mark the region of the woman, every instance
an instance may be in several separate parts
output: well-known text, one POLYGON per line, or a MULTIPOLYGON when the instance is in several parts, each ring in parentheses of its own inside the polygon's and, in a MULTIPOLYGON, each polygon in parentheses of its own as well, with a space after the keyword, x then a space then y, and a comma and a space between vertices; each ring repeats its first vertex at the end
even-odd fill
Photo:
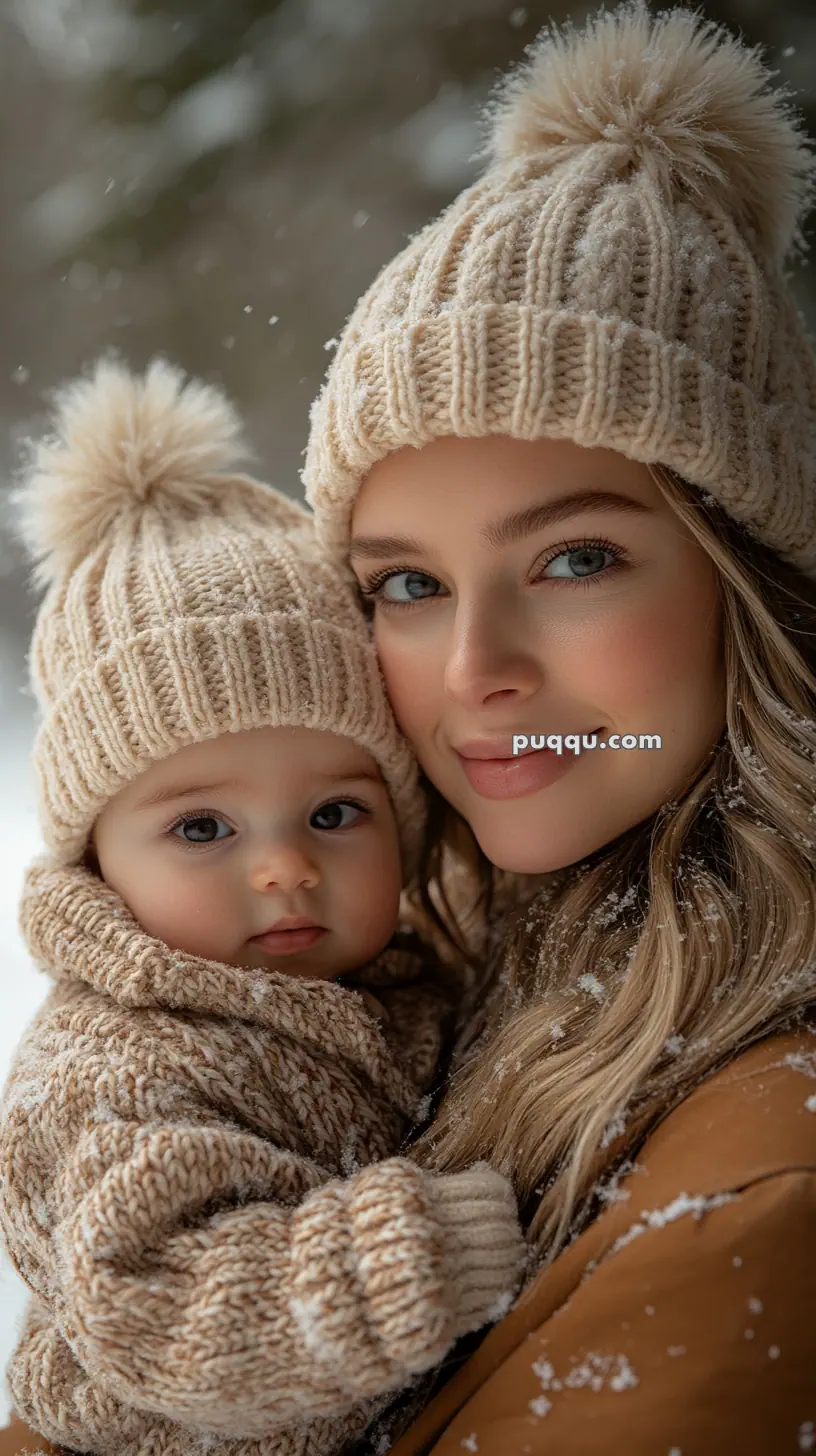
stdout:
POLYGON ((767 1453, 816 1447, 816 1347, 812 1318, 816 1185, 816 1044, 811 1020, 816 966, 814 643, 816 362, 782 274, 810 195, 814 164, 806 141, 755 53, 682 9, 654 20, 637 4, 595 19, 583 33, 546 34, 498 99, 486 174, 389 264, 352 313, 313 417, 305 480, 325 541, 351 564, 369 608, 390 698, 427 776, 491 868, 545 879, 506 940, 502 973, 438 1118, 415 1151, 429 1166, 453 1170, 485 1156, 512 1177, 541 1268, 518 1303, 392 1449, 400 1456, 515 1453, 767 1453))
MULTIPOLYGON (((378 651, 393 704, 458 839, 469 831, 486 870, 515 874, 522 914, 491 926, 502 956, 450 1091, 415 1156, 451 1171, 485 1155, 512 1177, 540 1268, 517 1303, 392 1447, 395 1456, 526 1453, 703 1456, 807 1450, 816 1446, 812 1251, 816 1220, 816 1050, 810 1018, 816 961, 814 648, 816 364, 782 276, 808 198, 813 166, 805 141, 754 53, 683 10, 656 19, 630 5, 574 32, 545 36, 498 101, 487 173, 383 271, 350 319, 314 417, 305 478, 325 541, 350 562, 372 611, 378 651)), ((0 1452, 26 1449, 19 1425, 0 1452)))

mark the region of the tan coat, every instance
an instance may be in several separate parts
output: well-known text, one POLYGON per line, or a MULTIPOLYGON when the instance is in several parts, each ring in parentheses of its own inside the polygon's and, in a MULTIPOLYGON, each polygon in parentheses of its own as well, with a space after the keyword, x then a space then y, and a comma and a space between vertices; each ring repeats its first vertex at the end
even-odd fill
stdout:
POLYGON ((0 1148, 0 1223, 12 1262, 33 1293, 7 1375, 13 1406, 32 1429, 76 1451, 115 1456, 245 1456, 331 1456, 371 1421, 389 1394, 434 1365, 461 1334, 486 1323, 517 1289, 523 1245, 510 1186, 485 1166, 447 1178, 428 1174, 396 1154, 435 1075, 447 1011, 437 972, 409 948, 384 952, 362 977, 384 1008, 379 1022, 352 988, 255 970, 232 968, 171 950, 142 931, 114 892, 87 871, 44 864, 28 874, 22 921, 31 952, 56 982, 17 1049, 4 1090, 0 1148))
POLYGON ((770 1037, 750 1049, 688 1096, 649 1137, 637 1158, 638 1168, 619 1186, 629 1197, 614 1203, 546 1269, 394 1447, 390 1456, 690 1456, 781 1456, 816 1449, 816 1036, 804 1031, 770 1037))

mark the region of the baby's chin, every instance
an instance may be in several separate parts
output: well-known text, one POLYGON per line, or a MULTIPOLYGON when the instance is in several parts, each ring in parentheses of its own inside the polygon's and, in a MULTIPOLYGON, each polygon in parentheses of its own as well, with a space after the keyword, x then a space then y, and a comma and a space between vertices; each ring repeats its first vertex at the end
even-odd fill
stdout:
POLYGON ((240 969, 258 969, 300 980, 334 981, 361 970, 375 960, 389 946, 396 926, 390 921, 369 926, 329 929, 315 944, 289 954, 277 954, 254 939, 241 944, 236 951, 225 954, 213 953, 210 958, 240 969))
POLYGON ((334 964, 329 957, 321 962, 307 954, 282 957, 266 954, 255 946, 250 945, 230 962, 237 967, 259 969, 284 975, 293 979, 334 981, 343 974, 345 966, 334 964))

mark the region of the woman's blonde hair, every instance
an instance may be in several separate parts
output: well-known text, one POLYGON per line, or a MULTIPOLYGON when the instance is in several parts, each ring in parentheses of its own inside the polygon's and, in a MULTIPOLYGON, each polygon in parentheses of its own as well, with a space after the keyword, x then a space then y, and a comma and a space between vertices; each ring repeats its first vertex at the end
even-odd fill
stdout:
POLYGON ((411 1151, 426 1167, 454 1171, 485 1157, 512 1178, 533 1241, 550 1260, 611 1194, 618 1174, 651 1127, 701 1079, 748 1045, 800 1014, 813 999, 816 979, 816 681, 814 670, 815 588, 737 527, 710 497, 703 498, 666 469, 653 467, 653 479, 717 567, 722 605, 726 731, 681 797, 579 864, 552 874, 511 932, 504 963, 481 1010, 481 1030, 431 1126, 411 1151))

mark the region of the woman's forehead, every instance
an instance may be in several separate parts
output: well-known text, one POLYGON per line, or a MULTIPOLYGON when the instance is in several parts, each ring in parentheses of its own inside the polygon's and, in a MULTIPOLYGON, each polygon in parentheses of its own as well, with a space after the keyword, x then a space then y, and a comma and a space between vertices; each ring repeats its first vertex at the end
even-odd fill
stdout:
POLYGON ((576 514, 614 510, 632 515, 666 512, 671 509, 647 466, 607 449, 589 449, 561 439, 519 440, 495 435, 475 440, 447 436, 420 449, 405 448, 377 462, 363 482, 352 517, 352 555, 357 559, 392 550, 416 550, 426 543, 429 528, 446 516, 483 533, 490 543, 498 545, 576 514))

